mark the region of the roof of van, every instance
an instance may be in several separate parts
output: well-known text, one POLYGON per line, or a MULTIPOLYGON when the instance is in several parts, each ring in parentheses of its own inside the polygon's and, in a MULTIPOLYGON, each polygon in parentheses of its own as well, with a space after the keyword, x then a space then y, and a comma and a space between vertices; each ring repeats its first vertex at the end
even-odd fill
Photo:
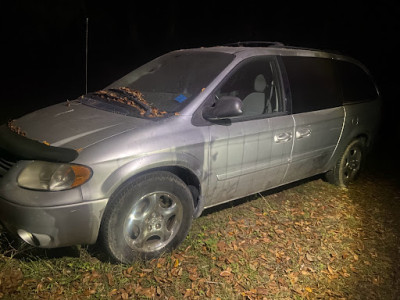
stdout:
POLYGON ((287 56, 310 56, 317 57, 332 58, 342 60, 350 61, 357 64, 362 65, 359 61, 353 58, 334 50, 326 50, 311 48, 291 46, 286 45, 280 42, 258 41, 246 41, 242 42, 238 42, 209 47, 205 47, 194 49, 184 49, 187 50, 196 50, 201 49, 205 51, 215 51, 228 53, 238 55, 251 56, 257 54, 267 53, 272 55, 287 56))

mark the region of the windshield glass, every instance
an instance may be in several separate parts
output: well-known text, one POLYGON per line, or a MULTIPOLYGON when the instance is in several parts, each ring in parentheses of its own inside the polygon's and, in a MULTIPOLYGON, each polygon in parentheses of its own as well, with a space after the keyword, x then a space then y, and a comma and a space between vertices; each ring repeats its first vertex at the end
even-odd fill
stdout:
MULTIPOLYGON (((100 91, 101 97, 96 97, 96 101, 83 101, 83 103, 102 109, 130 115, 149 116, 135 108, 136 105, 128 105, 132 103, 117 97, 117 100, 110 100, 109 94, 115 96, 115 91, 122 91, 129 92, 130 96, 129 100, 135 100, 135 103, 140 105, 144 103, 153 109, 157 109, 161 113, 155 116, 167 116, 173 114, 177 114, 209 84, 233 59, 233 55, 224 53, 199 51, 175 51, 162 56, 150 62, 135 70, 108 86, 105 91, 100 91), (107 94, 107 101, 102 101, 104 94, 107 94), (136 98, 131 95, 140 95, 139 103, 136 98), (121 107, 117 110, 115 106, 121 107), (123 108, 120 106, 129 106, 123 108)), ((99 92, 95 94, 98 96, 99 92)))

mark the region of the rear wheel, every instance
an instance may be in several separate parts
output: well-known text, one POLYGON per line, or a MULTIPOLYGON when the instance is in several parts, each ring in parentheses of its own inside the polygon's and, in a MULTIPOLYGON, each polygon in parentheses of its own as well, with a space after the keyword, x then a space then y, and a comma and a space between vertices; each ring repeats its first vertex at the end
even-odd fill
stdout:
POLYGON ((358 177, 362 167, 364 160, 364 145, 361 139, 356 139, 349 144, 343 152, 333 168, 333 169, 327 172, 326 175, 328 182, 335 184, 342 187, 346 187, 358 177))
POLYGON ((114 260, 125 263, 129 263, 137 259, 151 259, 175 248, 184 240, 189 230, 192 221, 193 209, 193 202, 190 190, 182 180, 170 172, 155 172, 138 177, 118 190, 110 200, 104 215, 100 235, 105 249, 114 260))

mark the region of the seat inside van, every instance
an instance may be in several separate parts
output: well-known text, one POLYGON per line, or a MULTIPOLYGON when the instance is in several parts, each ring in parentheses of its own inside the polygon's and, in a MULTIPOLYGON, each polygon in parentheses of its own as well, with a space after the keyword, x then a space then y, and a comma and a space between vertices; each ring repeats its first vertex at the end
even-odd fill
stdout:
POLYGON ((272 108, 270 98, 270 94, 272 94, 273 82, 267 83, 264 74, 260 74, 255 77, 254 84, 254 91, 248 95, 243 99, 243 106, 242 104, 243 115, 256 115, 266 113, 272 113, 272 108))

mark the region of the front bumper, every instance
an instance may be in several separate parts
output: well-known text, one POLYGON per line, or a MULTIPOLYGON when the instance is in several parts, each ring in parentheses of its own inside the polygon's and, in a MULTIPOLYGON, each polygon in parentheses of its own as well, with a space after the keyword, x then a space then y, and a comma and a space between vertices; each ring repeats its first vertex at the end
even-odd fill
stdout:
POLYGON ((96 242, 100 226, 102 216, 108 199, 103 199, 59 206, 45 207, 37 207, 23 206, 18 204, 12 203, 0 197, 0 222, 11 232, 19 235, 22 239, 30 244, 43 248, 52 248, 83 244, 92 244, 96 242))

